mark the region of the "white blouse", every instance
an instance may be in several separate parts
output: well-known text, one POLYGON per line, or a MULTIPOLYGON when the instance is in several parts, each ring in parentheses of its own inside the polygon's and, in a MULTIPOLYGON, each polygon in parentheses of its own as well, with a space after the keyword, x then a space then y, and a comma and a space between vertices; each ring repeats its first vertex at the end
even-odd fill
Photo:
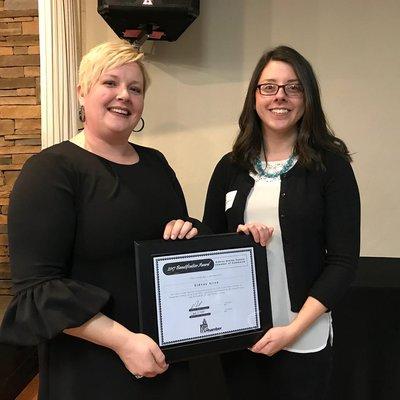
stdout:
MULTIPOLYGON (((278 214, 278 208, 281 185, 280 176, 273 178, 268 178, 259 174, 249 173, 255 180, 255 184, 248 197, 244 217, 244 222, 259 222, 274 228, 272 237, 266 248, 272 312, 273 326, 283 326, 287 325, 296 318, 297 314, 291 311, 291 306, 288 288, 286 269, 284 258, 282 238, 278 214)), ((326 346, 328 338, 333 339, 333 335, 331 313, 328 312, 319 317, 299 338, 284 350, 299 353, 308 353, 320 351, 326 346)), ((278 161, 268 162, 267 171, 274 173, 284 166, 286 160, 278 161)), ((265 169, 265 161, 261 164, 265 169)))

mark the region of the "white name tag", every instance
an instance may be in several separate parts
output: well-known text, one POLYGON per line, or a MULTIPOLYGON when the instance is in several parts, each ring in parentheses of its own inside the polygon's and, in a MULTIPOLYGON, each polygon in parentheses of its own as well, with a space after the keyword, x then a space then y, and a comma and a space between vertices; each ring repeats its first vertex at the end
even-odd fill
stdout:
POLYGON ((235 190, 227 193, 226 194, 225 207, 225 211, 226 211, 232 207, 235 197, 237 193, 237 190, 235 190))

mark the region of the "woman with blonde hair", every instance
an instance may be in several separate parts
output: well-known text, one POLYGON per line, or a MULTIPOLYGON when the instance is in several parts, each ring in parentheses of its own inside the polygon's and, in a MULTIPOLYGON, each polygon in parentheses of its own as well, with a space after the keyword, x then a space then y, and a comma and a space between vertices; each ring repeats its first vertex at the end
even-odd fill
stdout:
POLYGON ((40 370, 40 400, 134 399, 191 397, 191 390, 187 363, 175 364, 169 368, 159 347, 151 338, 139 332, 133 240, 191 238, 198 233, 189 219, 182 190, 172 169, 159 151, 130 143, 128 139, 136 126, 145 124, 141 118, 148 79, 138 54, 127 41, 100 44, 83 57, 80 67, 78 93, 84 130, 71 139, 44 150, 27 161, 12 191, 9 213, 10 258, 15 295, 4 318, 1 332, 3 341, 19 345, 38 345, 40 370))

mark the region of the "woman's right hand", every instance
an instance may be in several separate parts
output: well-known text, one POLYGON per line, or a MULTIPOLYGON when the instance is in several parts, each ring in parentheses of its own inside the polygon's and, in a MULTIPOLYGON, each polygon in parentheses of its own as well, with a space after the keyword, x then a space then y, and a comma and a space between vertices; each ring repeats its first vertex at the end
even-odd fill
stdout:
POLYGON ((256 222, 249 222, 251 223, 241 224, 237 226, 237 232, 242 232, 247 235, 251 234, 255 242, 260 244, 262 246, 266 246, 270 239, 273 233, 274 227, 267 227, 266 225, 256 222))
POLYGON ((127 339, 116 351, 128 370, 134 375, 143 376, 149 378, 153 377, 164 372, 168 369, 168 365, 165 360, 165 357, 158 345, 147 335, 138 333, 131 333, 127 339))

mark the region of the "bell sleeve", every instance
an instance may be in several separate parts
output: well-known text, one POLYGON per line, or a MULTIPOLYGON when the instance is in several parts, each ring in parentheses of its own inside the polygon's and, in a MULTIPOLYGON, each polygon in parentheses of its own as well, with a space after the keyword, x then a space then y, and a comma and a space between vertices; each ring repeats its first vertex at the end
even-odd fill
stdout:
POLYGON ((5 313, 0 331, 1 342, 17 345, 34 345, 54 337, 67 328, 80 326, 99 312, 109 300, 109 293, 102 289, 87 283, 69 279, 74 257, 75 232, 78 208, 78 195, 79 174, 64 155, 46 150, 28 160, 14 186, 10 199, 8 222, 10 261, 14 296, 5 313))

